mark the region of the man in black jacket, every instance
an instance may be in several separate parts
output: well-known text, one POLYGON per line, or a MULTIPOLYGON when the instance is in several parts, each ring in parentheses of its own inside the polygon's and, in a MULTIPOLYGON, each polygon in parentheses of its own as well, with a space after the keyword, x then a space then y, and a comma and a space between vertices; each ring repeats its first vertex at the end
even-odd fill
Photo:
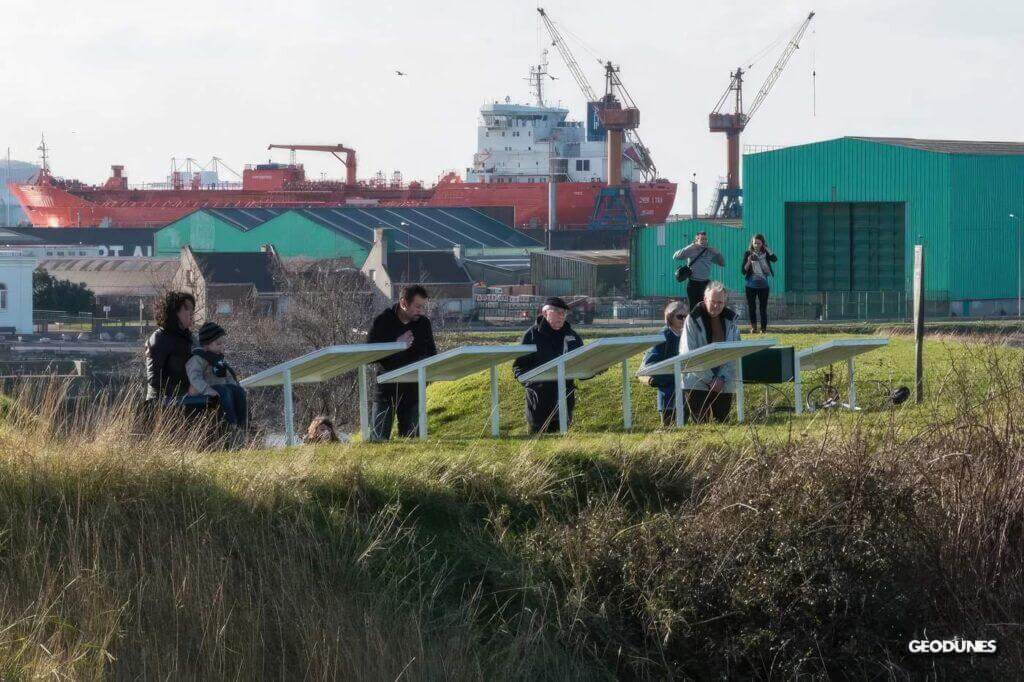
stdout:
MULTIPOLYGON (((535 353, 518 357, 513 364, 514 375, 518 378, 523 374, 551 360, 583 345, 582 339, 570 326, 566 319, 569 307, 561 298, 553 297, 547 299, 534 325, 524 333, 521 344, 538 346, 535 353)), ((554 431, 559 427, 557 381, 526 382, 526 417, 531 434, 554 431)), ((566 423, 571 424, 575 402, 574 382, 566 381, 567 405, 566 423)))
MULTIPOLYGON (((368 343, 392 342, 397 341, 407 343, 407 349, 381 359, 377 363, 381 372, 388 372, 437 354, 430 320, 424 315, 428 298, 427 291, 420 285, 411 285, 403 288, 398 303, 382 312, 374 319, 367 337, 368 343)), ((417 383, 393 383, 389 384, 378 384, 374 397, 371 428, 373 441, 389 440, 394 420, 397 415, 399 436, 414 437, 418 431, 418 418, 419 408, 417 383)))

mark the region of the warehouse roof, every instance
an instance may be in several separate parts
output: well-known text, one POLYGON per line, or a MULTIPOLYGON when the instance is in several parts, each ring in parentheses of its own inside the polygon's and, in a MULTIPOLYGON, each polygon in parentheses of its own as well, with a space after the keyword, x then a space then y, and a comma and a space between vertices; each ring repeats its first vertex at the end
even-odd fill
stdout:
POLYGON ((582 250, 578 251, 564 250, 555 250, 553 251, 534 252, 540 255, 544 255, 552 257, 573 260, 594 265, 627 265, 629 260, 628 250, 582 250))
POLYGON ((74 258, 42 259, 38 266, 58 279, 81 283, 98 295, 118 296, 122 295, 151 296, 165 291, 178 269, 180 263, 179 259, 94 257, 90 258, 74 258))
POLYGON ((373 244, 373 229, 382 227, 391 229, 394 244, 404 250, 448 249, 460 244, 468 248, 516 248, 539 247, 540 243, 483 212, 467 207, 425 207, 338 206, 334 207, 294 208, 203 208, 189 215, 204 213, 220 220, 243 232, 248 232, 285 213, 292 212, 338 233, 359 244, 368 247, 373 244))
POLYGON ((453 251, 411 251, 391 252, 388 256, 387 271, 393 283, 420 283, 424 284, 437 283, 467 283, 473 281, 466 269, 456 258, 453 251))
POLYGON ((883 137, 866 137, 854 136, 853 139, 942 153, 961 154, 974 154, 1007 155, 1024 154, 1024 142, 988 141, 970 141, 883 137))
POLYGON ((208 284, 251 284, 261 293, 278 291, 273 275, 276 257, 272 252, 261 252, 251 253, 220 253, 192 252, 194 257, 208 284))

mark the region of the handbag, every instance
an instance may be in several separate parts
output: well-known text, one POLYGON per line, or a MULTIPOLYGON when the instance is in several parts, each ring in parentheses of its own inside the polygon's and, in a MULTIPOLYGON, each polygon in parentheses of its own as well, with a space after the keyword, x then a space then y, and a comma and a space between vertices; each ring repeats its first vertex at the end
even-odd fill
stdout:
MULTIPOLYGON (((676 269, 675 278, 677 282, 685 282, 692 274, 692 268, 688 265, 684 265, 676 269)), ((695 258, 691 259, 691 263, 696 262, 707 250, 706 246, 695 258)))

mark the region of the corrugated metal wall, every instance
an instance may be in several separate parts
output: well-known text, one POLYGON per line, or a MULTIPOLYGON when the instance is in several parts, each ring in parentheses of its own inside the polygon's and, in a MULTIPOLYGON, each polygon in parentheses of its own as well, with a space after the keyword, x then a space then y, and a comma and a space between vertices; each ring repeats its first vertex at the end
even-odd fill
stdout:
MULTIPOLYGON (((953 198, 951 194, 952 176, 950 155, 848 138, 834 140, 746 155, 744 159, 745 225, 751 231, 764 233, 770 243, 781 244, 784 240, 786 203, 797 202, 902 202, 905 206, 904 288, 909 291, 914 244, 921 240, 927 246, 926 290, 957 296, 957 283, 952 276, 950 231, 953 198)), ((780 259, 776 272, 779 286, 787 279, 787 254, 784 248, 777 250, 780 259)), ((974 200, 956 192, 957 203, 974 200)))
MULTIPOLYGON (((683 220, 639 229, 634 232, 631 239, 630 264, 633 298, 685 296, 685 284, 677 283, 674 277, 675 270, 686 262, 673 260, 673 253, 691 243, 696 233, 702 230, 708 233, 709 243, 722 252, 726 262, 726 267, 712 266, 712 276, 722 281, 732 291, 742 291, 744 285, 740 269, 740 262, 753 233, 742 227, 702 220, 683 220)), ((770 248, 775 248, 769 239, 770 248)))
POLYGON ((549 296, 585 295, 595 297, 622 296, 627 294, 628 282, 622 265, 596 264, 550 254, 542 251, 537 251, 530 254, 531 272, 531 281, 537 288, 538 295, 549 296))

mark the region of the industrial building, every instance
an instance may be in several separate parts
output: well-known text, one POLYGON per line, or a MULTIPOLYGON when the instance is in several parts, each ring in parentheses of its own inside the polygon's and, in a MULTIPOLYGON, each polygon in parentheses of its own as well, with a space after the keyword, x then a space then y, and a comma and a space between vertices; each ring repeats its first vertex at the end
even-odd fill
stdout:
POLYGON ((535 252, 531 254, 531 280, 539 296, 562 296, 577 295, 594 297, 623 296, 627 294, 629 285, 628 277, 629 255, 626 250, 596 250, 592 251, 551 251, 535 252))
POLYGON ((397 208, 341 206, 312 208, 212 208, 198 210, 158 230, 153 240, 157 256, 175 256, 187 245, 195 252, 257 252, 263 245, 272 244, 282 258, 350 258, 357 269, 364 263, 373 245, 375 228, 390 228, 395 250, 448 250, 461 245, 467 258, 506 260, 510 257, 518 257, 524 266, 529 251, 542 248, 541 244, 481 211, 471 208, 447 208, 431 207, 397 208))
POLYGON ((710 242, 724 253, 727 264, 720 274, 731 289, 743 287, 738 263, 753 233, 762 233, 778 257, 772 296, 813 296, 823 292, 889 294, 889 301, 905 300, 911 290, 914 244, 924 244, 926 257, 925 295, 933 302, 948 302, 948 312, 957 315, 1016 314, 1024 211, 1024 143, 926 140, 904 138, 846 137, 744 155, 745 208, 742 226, 720 222, 686 221, 642 229, 632 238, 632 281, 636 297, 678 295, 681 289, 672 276, 677 263, 671 260, 672 252, 688 243, 698 228, 708 230, 710 242))

